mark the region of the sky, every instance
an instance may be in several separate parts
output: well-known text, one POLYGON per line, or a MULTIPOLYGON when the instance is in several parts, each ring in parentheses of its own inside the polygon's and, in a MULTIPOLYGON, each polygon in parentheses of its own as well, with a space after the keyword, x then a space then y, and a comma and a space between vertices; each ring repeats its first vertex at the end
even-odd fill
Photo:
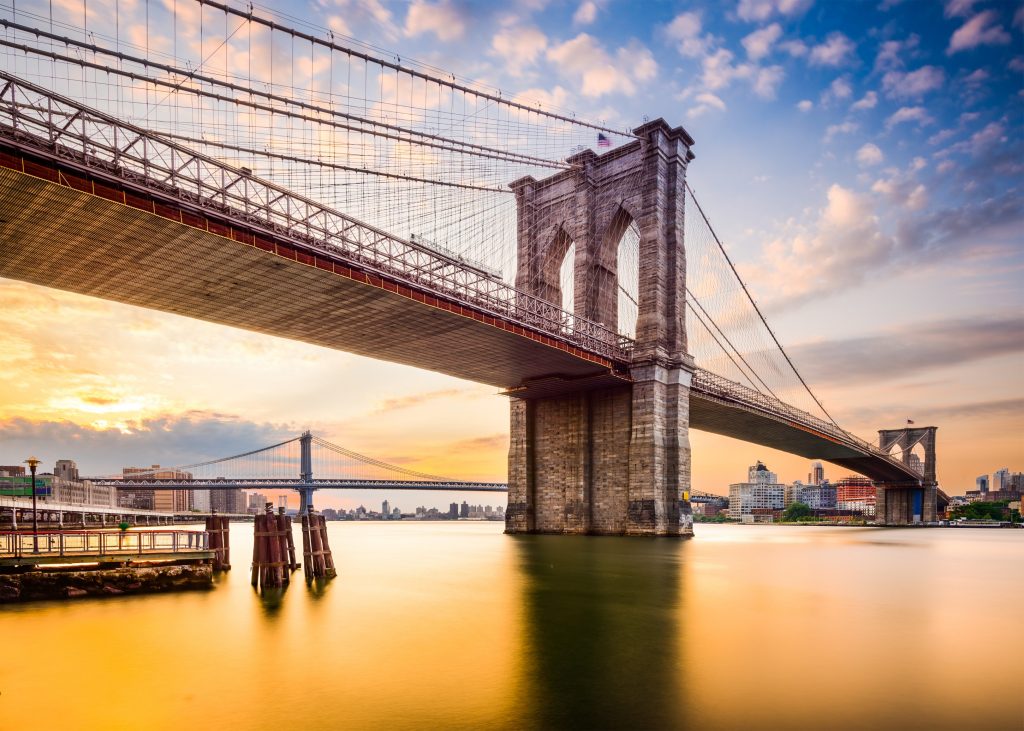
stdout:
MULTIPOLYGON (((696 141, 688 179, 775 331, 826 407, 845 428, 867 439, 907 421, 938 426, 938 479, 950 494, 974 488, 974 477, 1002 467, 1024 470, 1024 207, 1020 190, 1024 159, 1024 5, 1008 2, 828 2, 808 0, 746 0, 702 3, 527 0, 491 3, 318 0, 274 5, 296 21, 487 84, 509 94, 628 129, 656 116, 684 126, 696 141)), ((310 428, 331 442, 414 469, 468 479, 505 480, 508 442, 508 403, 493 388, 343 353, 0 278, 0 464, 18 463, 34 452, 48 467, 58 458, 75 458, 86 474, 108 474, 130 464, 181 464, 236 453, 310 428)), ((808 460, 696 431, 692 435, 694 488, 722 494, 759 458, 785 481, 807 478, 808 460)), ((385 496, 405 510, 420 504, 446 506, 452 495, 333 494, 323 496, 323 505, 375 505, 385 496)), ((826 476, 840 478, 846 472, 826 464, 826 476)), ((140 0, 124 0, 124 7, 138 11, 140 0)), ((492 496, 458 496, 485 504, 492 496)))

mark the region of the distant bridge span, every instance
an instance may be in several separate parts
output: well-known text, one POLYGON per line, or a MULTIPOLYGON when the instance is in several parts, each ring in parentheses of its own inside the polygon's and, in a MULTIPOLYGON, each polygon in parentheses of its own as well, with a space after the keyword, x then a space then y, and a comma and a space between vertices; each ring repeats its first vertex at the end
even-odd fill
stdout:
POLYGON ((427 480, 347 479, 314 479, 307 481, 283 478, 254 478, 233 479, 144 479, 88 478, 96 485, 123 489, 168 490, 287 489, 299 490, 314 489, 374 490, 379 489, 408 491, 419 490, 473 492, 508 492, 507 483, 494 483, 463 481, 427 480))

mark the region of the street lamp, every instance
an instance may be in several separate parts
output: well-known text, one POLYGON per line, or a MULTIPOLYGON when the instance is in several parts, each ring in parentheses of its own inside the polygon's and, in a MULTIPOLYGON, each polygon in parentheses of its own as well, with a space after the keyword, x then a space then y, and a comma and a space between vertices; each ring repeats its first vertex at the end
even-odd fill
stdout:
POLYGON ((33 554, 39 554, 38 543, 37 506, 36 485, 36 471, 40 460, 33 456, 24 461, 29 465, 31 473, 32 504, 33 512, 32 523, 33 521, 33 554))

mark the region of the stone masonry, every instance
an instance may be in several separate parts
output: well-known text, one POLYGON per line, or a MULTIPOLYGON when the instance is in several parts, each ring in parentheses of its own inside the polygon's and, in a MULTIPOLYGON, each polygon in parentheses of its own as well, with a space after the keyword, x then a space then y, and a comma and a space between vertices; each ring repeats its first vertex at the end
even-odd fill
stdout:
POLYGON ((929 523, 937 521, 936 427, 929 427, 879 430, 879 447, 885 451, 898 451, 904 464, 910 465, 912 461, 912 449, 919 444, 925 454, 921 466, 923 470, 920 485, 910 487, 877 485, 876 490, 876 522, 885 525, 906 525, 914 523, 914 498, 919 494, 921 502, 920 522, 929 523))
POLYGON ((517 288, 561 305, 559 270, 570 245, 575 244, 574 275, 575 314, 616 329, 618 290, 617 256, 619 240, 633 221, 640 230, 638 310, 635 344, 629 375, 633 384, 595 390, 576 390, 567 382, 563 393, 542 398, 512 398, 507 532, 679 535, 680 501, 690 486, 689 395, 693 364, 687 353, 685 326, 685 256, 683 247, 685 176, 694 140, 680 127, 672 128, 660 118, 633 130, 638 139, 600 156, 589 150, 568 159, 574 168, 539 181, 529 176, 512 183, 518 206, 518 253, 517 288))

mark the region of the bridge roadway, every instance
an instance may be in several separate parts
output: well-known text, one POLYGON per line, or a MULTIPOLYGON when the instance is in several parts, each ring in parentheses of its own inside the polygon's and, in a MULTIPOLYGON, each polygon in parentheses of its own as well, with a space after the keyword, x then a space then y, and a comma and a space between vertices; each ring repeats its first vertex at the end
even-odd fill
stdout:
POLYGON ((507 492, 507 484, 457 481, 410 481, 355 479, 315 479, 305 482, 298 479, 275 478, 227 479, 204 479, 182 480, 169 479, 135 480, 115 478, 85 478, 97 485, 127 489, 168 490, 195 489, 353 489, 420 490, 444 490, 464 492, 507 492))
MULTIPOLYGON (((498 387, 510 395, 525 397, 629 384, 630 341, 489 279, 470 267, 361 224, 251 176, 102 115, 18 81, 39 97, 15 104, 12 76, 0 73, 9 82, 0 95, 0 276, 411 365, 498 387), (291 212, 302 209, 306 216, 298 221, 291 212), (80 119, 92 115, 89 128, 80 119)), ((917 484, 920 478, 909 467, 838 428, 790 406, 698 369, 691 394, 690 426, 841 465, 880 482, 917 484)))

